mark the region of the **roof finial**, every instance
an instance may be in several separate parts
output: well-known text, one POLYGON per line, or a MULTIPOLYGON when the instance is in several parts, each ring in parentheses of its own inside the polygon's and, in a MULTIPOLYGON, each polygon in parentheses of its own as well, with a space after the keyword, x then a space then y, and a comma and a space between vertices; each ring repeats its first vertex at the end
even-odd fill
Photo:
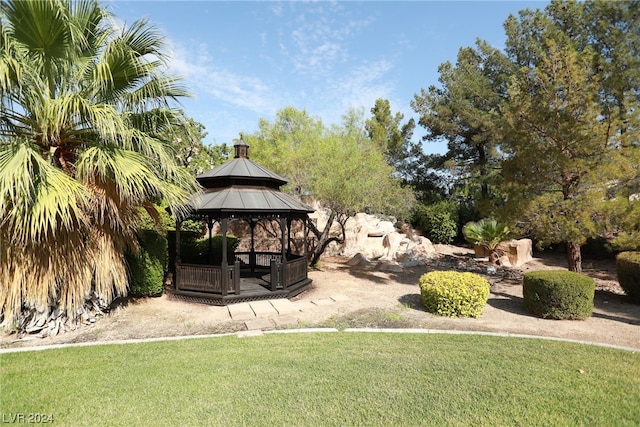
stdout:
POLYGON ((241 132, 240 134, 240 138, 236 140, 235 141, 234 147, 235 151, 235 155, 234 158, 243 158, 247 159, 249 158, 248 154, 248 150, 249 146, 243 139, 243 136, 241 132))

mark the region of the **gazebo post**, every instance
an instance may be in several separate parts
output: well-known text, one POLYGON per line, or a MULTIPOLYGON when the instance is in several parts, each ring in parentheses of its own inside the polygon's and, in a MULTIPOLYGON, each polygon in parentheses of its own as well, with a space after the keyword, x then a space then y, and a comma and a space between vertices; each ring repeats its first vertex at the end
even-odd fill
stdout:
POLYGON ((180 249, 180 237, 181 225, 182 221, 178 220, 177 222, 176 220, 176 225, 175 246, 175 263, 179 263, 181 262, 180 249))
POLYGON ((307 220, 303 221, 303 254, 306 259, 308 256, 308 233, 307 220))
POLYGON ((251 233, 251 244, 249 258, 249 262, 252 274, 255 273, 256 256, 255 251, 255 226, 257 225, 257 221, 255 221, 251 217, 249 221, 251 233))
POLYGON ((174 253, 175 257, 174 258, 174 269, 173 273, 172 282, 174 289, 178 289, 178 278, 180 265, 181 261, 180 248, 180 236, 181 226, 182 220, 176 220, 175 246, 174 253))
POLYGON ((222 227, 222 250, 221 273, 221 291, 223 296, 226 296, 228 292, 228 288, 229 284, 228 279, 228 265, 227 242, 228 220, 227 216, 222 219, 221 229, 222 227))
POLYGON ((281 250, 282 262, 284 263, 286 260, 286 237, 285 235, 286 221, 283 217, 279 219, 279 223, 281 230, 281 250))
POLYGON ((287 259, 286 258, 286 248, 285 235, 286 219, 282 217, 279 219, 279 223, 281 230, 281 278, 283 289, 286 289, 287 285, 286 270, 287 259))
POLYGON ((291 218, 287 218, 287 235, 288 233, 287 240, 287 256, 290 257, 291 257, 291 228, 292 220, 291 218))
POLYGON ((213 263, 212 242, 212 236, 213 222, 214 222, 210 214, 207 216, 208 236, 208 247, 207 260, 208 264, 212 265, 213 263))

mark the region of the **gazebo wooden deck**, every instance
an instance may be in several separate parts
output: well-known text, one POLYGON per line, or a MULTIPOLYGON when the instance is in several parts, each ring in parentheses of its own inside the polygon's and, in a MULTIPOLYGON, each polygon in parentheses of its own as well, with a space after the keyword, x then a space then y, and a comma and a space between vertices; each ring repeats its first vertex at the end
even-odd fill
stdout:
POLYGON ((307 220, 312 208, 280 191, 279 187, 288 181, 248 159, 248 145, 241 139, 234 144, 235 156, 231 161, 200 175, 196 178, 204 188, 204 193, 195 197, 192 203, 192 218, 206 218, 210 241, 214 222, 218 222, 222 236, 222 259, 219 265, 199 262, 182 262, 180 255, 180 221, 176 228, 176 248, 172 294, 191 300, 216 305, 276 298, 290 298, 309 288, 312 282, 308 277, 307 234, 307 220), (280 252, 260 252, 255 250, 254 228, 261 221, 276 221, 280 229, 280 252), (246 221, 251 228, 251 243, 249 251, 234 253, 231 260, 227 248, 227 235, 231 221, 246 221), (291 227, 293 220, 302 222, 304 233, 303 254, 294 254, 291 248, 291 227))

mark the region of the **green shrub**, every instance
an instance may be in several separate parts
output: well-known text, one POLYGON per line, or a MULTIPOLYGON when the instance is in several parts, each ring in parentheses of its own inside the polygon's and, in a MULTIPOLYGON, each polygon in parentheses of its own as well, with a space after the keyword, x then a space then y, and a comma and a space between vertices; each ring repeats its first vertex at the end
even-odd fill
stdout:
POLYGON ((165 266, 167 262, 167 239, 156 231, 152 230, 144 230, 139 234, 140 250, 137 254, 128 253, 126 257, 129 268, 129 295, 138 297, 155 296, 161 295, 164 289, 164 280, 165 266))
MULTIPOLYGON (((137 223, 138 229, 147 230, 155 230, 164 235, 168 232, 174 232, 176 224, 175 220, 170 214, 166 205, 162 204, 163 205, 153 204, 156 210, 158 215, 156 219, 152 218, 147 211, 147 210, 142 207, 138 208, 139 215, 139 219, 137 223)), ((181 222, 181 233, 186 232, 193 232, 201 236, 206 230, 206 220, 200 219, 189 219, 181 222)))
POLYGON ((621 252, 616 258, 616 268, 618 280, 620 285, 632 301, 640 303, 640 252, 621 252))
POLYGON ((424 235, 434 243, 451 243, 458 233, 458 220, 457 203, 449 201, 443 201, 428 205, 420 204, 414 209, 412 217, 412 222, 414 226, 422 231, 424 235))
MULTIPOLYGON (((210 261, 208 256, 209 252, 209 248, 208 237, 199 237, 200 233, 180 231, 180 255, 182 263, 205 264, 220 265, 222 260, 222 235, 214 235, 211 240, 212 250, 212 256, 210 261)), ((234 253, 240 242, 240 238, 232 235, 227 235, 227 248, 228 262, 232 264, 234 257, 234 253)), ((170 252, 169 253, 169 266, 172 271, 175 259, 175 232, 169 232, 168 235, 170 252)))
MULTIPOLYGON (((211 238, 212 261, 214 265, 220 265, 222 261, 222 247, 223 235, 216 235, 211 238)), ((227 255, 228 263, 232 264, 235 257, 235 252, 241 240, 237 237, 232 235, 227 235, 227 255)), ((206 256, 209 252, 209 241, 208 237, 197 239, 196 244, 199 254, 206 256)))
POLYGON ((481 276, 467 272, 462 273, 453 271, 434 271, 421 276, 419 283, 423 304, 428 311, 439 315, 453 317, 479 317, 482 313, 490 292, 490 284, 481 276))
MULTIPOLYGON (((199 250, 197 244, 197 242, 201 233, 197 233, 192 231, 180 231, 180 255, 182 262, 188 263, 197 261, 199 250)), ((168 231, 167 235, 169 251, 169 269, 173 272, 175 260, 176 244, 176 231, 168 231)))
POLYGON ((552 270, 548 271, 534 271, 525 274, 523 278, 523 294, 525 307, 529 312, 542 318, 561 319, 584 319, 591 316, 594 304, 595 282, 592 278, 578 273, 561 270, 552 270))

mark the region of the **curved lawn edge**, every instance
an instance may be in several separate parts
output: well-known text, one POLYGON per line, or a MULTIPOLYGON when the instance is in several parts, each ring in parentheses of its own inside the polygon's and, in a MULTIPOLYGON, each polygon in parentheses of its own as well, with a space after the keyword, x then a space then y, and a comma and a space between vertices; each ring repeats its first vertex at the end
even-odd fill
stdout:
POLYGON ((296 329, 270 330, 252 330, 230 333, 203 335, 192 335, 123 340, 97 341, 90 342, 58 344, 52 345, 0 349, 0 355, 4 354, 35 351, 41 351, 54 349, 108 345, 118 345, 170 341, 216 338, 236 335, 239 338, 257 337, 269 334, 325 333, 387 333, 410 334, 437 334, 460 335, 473 335, 511 338, 534 339, 563 342, 586 345, 629 351, 634 353, 640 352, 640 348, 629 347, 590 341, 585 341, 564 338, 501 332, 447 330, 434 329, 390 328, 348 328, 341 330, 334 328, 300 328, 296 329))

